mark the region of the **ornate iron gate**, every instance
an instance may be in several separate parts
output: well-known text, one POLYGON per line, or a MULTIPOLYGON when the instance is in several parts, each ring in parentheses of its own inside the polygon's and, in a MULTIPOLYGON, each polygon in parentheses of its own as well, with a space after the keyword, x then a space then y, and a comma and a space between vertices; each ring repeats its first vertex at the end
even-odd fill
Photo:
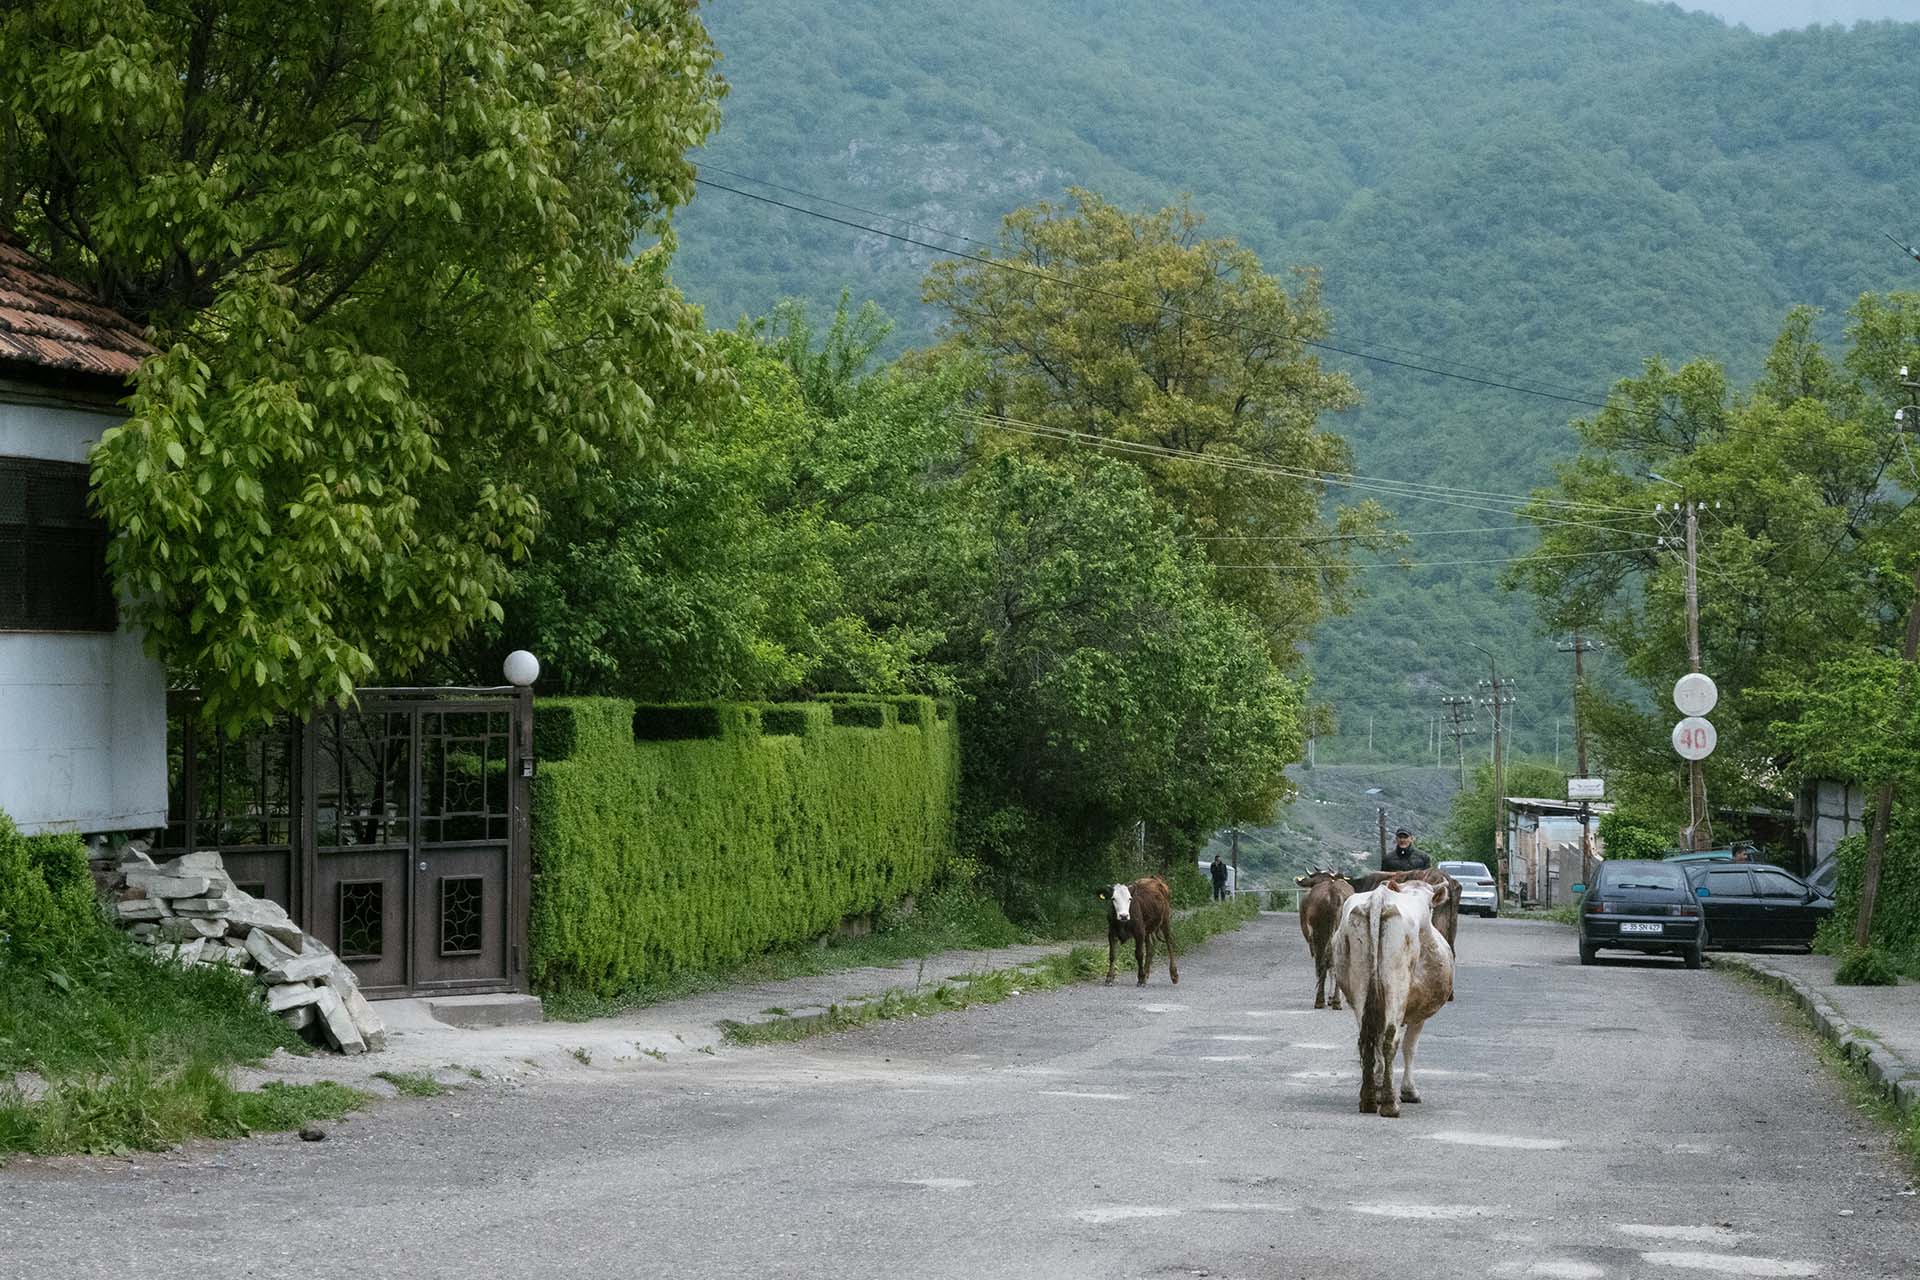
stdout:
POLYGON ((199 724, 191 695, 176 695, 169 726, 169 817, 162 852, 219 849, 238 887, 281 903, 302 927, 335 949, 372 997, 524 990, 530 883, 527 810, 532 769, 532 701, 526 690, 504 689, 366 689, 352 707, 333 707, 303 722, 286 721, 233 740, 199 724))

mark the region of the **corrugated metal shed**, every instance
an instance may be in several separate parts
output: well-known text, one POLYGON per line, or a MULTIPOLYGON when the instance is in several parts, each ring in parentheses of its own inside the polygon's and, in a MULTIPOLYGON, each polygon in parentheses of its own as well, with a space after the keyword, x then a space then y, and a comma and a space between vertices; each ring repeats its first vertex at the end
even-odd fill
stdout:
POLYGON ((125 381, 153 350, 130 319, 92 300, 81 287, 57 275, 8 234, 0 231, 0 371, 22 366, 125 381))

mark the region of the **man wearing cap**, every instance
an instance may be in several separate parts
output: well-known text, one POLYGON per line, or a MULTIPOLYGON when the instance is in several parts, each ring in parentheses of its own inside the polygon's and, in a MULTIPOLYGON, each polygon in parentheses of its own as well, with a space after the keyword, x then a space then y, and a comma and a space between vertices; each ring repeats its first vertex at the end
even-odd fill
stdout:
POLYGON ((1410 831, 1403 827, 1395 832, 1395 846, 1383 856, 1381 870, 1388 872, 1396 872, 1425 870, 1431 867, 1430 858, 1414 847, 1410 831))

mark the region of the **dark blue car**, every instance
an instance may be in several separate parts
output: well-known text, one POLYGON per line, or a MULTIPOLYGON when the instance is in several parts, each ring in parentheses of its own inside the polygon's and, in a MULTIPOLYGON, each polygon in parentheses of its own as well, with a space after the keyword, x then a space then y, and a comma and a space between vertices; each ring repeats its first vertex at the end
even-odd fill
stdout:
POLYGON ((1611 859, 1601 863, 1580 900, 1579 953, 1582 964, 1592 964, 1598 951, 1604 949, 1678 955, 1689 968, 1701 968, 1705 936, 1702 907, 1689 880, 1686 865, 1661 862, 1611 859))

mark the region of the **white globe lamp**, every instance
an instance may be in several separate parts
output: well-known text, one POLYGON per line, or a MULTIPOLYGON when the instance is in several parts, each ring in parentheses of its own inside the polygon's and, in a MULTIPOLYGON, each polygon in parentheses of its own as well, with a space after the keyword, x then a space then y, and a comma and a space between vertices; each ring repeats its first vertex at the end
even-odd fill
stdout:
POLYGON ((540 664, 535 655, 525 650, 515 650, 507 656, 503 664, 503 672, 508 682, 516 687, 525 688, 531 686, 539 676, 540 664))

